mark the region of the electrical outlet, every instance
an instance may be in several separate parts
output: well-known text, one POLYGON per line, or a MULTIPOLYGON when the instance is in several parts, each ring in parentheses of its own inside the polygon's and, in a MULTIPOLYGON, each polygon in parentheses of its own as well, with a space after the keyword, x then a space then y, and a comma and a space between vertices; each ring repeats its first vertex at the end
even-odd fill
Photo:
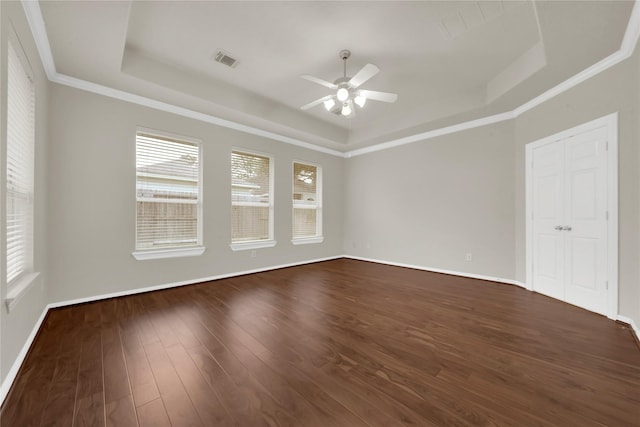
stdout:
POLYGON ((470 253, 466 253, 465 259, 467 260, 465 261, 472 261, 472 254, 470 253))
POLYGON ((251 257, 254 258, 256 257, 256 252, 257 251, 253 250, 251 252, 251 257))

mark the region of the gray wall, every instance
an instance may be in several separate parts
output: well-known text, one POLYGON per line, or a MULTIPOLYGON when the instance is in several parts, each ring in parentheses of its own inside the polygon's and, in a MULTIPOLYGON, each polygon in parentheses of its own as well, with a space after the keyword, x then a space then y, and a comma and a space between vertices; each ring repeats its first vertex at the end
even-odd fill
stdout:
POLYGON ((516 258, 516 279, 525 281, 525 144, 614 112, 618 112, 619 167, 619 313, 632 319, 640 326, 640 297, 639 242, 640 216, 638 192, 639 184, 638 133, 638 51, 632 57, 518 117, 516 121, 516 258))
POLYGON ((619 313, 640 325, 640 198, 639 184, 640 152, 638 148, 640 96, 638 89, 639 83, 640 55, 637 51, 634 56, 512 120, 352 158, 346 163, 345 232, 345 253, 355 256, 525 282, 525 144, 614 112, 619 112, 619 313), (473 254, 473 261, 464 261, 467 251, 473 254))
MULTIPOLYGON (((6 97, 7 43, 10 26, 13 26, 27 56, 34 74, 36 97, 36 143, 34 208, 35 212, 34 234, 34 267, 40 274, 32 286, 24 294, 12 311, 8 313, 4 304, 7 293, 6 274, 6 257, 0 257, 0 299, 3 303, 0 309, 0 383, 3 382, 46 305, 46 287, 48 282, 46 212, 47 200, 46 181, 47 173, 48 117, 47 111, 48 97, 48 84, 20 2, 2 2, 0 4, 0 74, 1 78, 0 97, 0 158, 4 159, 6 155, 6 113, 7 101, 6 97)), ((6 168, 4 160, 0 167, 1 182, 0 189, 0 223, 5 224, 5 210, 6 188, 5 184, 6 168)), ((0 227, 0 248, 6 248, 6 237, 4 227, 0 227)))
POLYGON ((343 159, 140 106, 59 85, 52 83, 50 108, 49 197, 49 212, 51 284, 48 297, 51 303, 191 280, 278 265, 342 255, 343 159), (159 260, 136 261, 131 254, 134 249, 135 225, 135 139, 136 125, 197 138, 203 140, 203 234, 206 250, 202 256, 159 260), (256 258, 251 258, 251 251, 233 252, 229 246, 231 235, 230 154, 232 147, 240 147, 273 154, 275 160, 275 247, 256 250, 256 258), (292 194, 292 163, 295 159, 320 164, 323 169, 324 243, 295 246, 291 243, 292 194))
POLYGON ((345 231, 345 250, 349 255, 427 267, 508 279, 514 279, 515 188, 513 183, 514 171, 514 129, 512 121, 495 124, 348 159, 346 168, 345 231), (472 254, 471 262, 464 259, 467 252, 472 254))

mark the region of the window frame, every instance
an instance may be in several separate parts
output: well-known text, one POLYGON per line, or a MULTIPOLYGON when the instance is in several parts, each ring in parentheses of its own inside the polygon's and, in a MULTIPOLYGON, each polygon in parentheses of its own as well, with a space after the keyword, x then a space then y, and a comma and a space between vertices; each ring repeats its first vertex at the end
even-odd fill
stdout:
POLYGON ((241 147, 233 146, 229 153, 229 166, 230 190, 231 224, 231 239, 230 248, 234 251, 250 250, 264 248, 273 247, 278 243, 275 239, 275 231, 274 229, 275 219, 275 157, 271 154, 241 147), (237 241, 233 241, 233 208, 234 204, 233 197, 232 164, 232 157, 234 152, 237 153, 269 158, 269 202, 268 239, 262 239, 237 241))
POLYGON ((294 159, 291 164, 291 200, 292 206, 291 210, 292 214, 291 225, 291 231, 292 235, 291 242, 294 245, 315 244, 324 242, 323 229, 323 175, 322 166, 318 163, 294 159), (293 194, 295 193, 295 178, 294 173, 296 164, 311 166, 316 168, 316 202, 315 206, 316 216, 316 236, 300 237, 294 237, 293 233, 296 205, 293 198, 293 194))
POLYGON ((25 265, 17 275, 8 280, 7 238, 9 194, 7 175, 8 171, 8 129, 7 134, 7 148, 3 162, 3 170, 5 177, 5 192, 2 206, 3 210, 5 239, 4 244, 5 272, 4 278, 7 290, 5 304, 9 314, 20 299, 35 282, 40 273, 35 270, 35 206, 36 182, 35 178, 37 114, 37 92, 35 76, 27 55, 11 23, 9 23, 7 42, 7 85, 6 126, 9 127, 9 105, 8 94, 11 83, 9 77, 9 53, 10 49, 14 51, 20 64, 21 71, 26 75, 30 82, 32 105, 31 129, 32 139, 28 142, 31 146, 27 149, 31 151, 30 164, 31 182, 26 195, 28 202, 30 221, 28 233, 24 240, 29 240, 26 247, 29 253, 25 256, 25 265))
POLYGON ((138 135, 143 134, 161 139, 168 139, 177 141, 176 143, 182 142, 196 145, 198 149, 198 182, 197 205, 196 212, 197 216, 196 241, 195 245, 175 247, 166 247, 154 249, 138 249, 137 235, 138 233, 138 222, 137 205, 138 201, 137 188, 138 173, 136 164, 134 167, 135 171, 134 176, 135 219, 134 236, 134 250, 131 255, 137 260, 145 260, 173 258, 199 256, 203 254, 206 248, 203 242, 203 189, 204 185, 203 174, 204 170, 203 163, 203 143, 202 139, 192 137, 156 129, 137 126, 135 132, 135 158, 137 163, 137 151, 138 135))

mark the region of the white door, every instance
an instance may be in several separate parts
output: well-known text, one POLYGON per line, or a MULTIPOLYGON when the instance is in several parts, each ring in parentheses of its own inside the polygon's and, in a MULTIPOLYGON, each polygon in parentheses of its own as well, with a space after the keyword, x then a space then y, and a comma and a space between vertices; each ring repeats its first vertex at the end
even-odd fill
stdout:
POLYGON ((533 202, 533 290, 601 314, 607 314, 607 158, 607 127, 602 127, 539 146, 533 150, 532 178, 533 202))

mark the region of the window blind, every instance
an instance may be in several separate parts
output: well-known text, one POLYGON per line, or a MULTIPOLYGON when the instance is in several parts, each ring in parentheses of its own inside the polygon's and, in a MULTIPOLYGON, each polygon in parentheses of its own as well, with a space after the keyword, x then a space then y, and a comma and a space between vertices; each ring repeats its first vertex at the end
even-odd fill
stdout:
POLYGON ((320 184, 319 180, 320 174, 320 168, 317 166, 295 162, 293 164, 293 238, 304 238, 321 236, 320 207, 320 184))
POLYGON ((196 246, 201 244, 200 227, 200 145, 196 142, 186 141, 137 131, 136 138, 136 181, 137 203, 136 230, 136 249, 140 250, 196 246))
POLYGON ((8 45, 7 95, 7 135, 6 178, 7 191, 6 198, 6 243, 7 283, 10 285, 24 273, 33 269, 33 211, 34 173, 35 115, 35 91, 33 81, 22 62, 17 50, 10 41, 8 45))
POLYGON ((232 204, 232 242, 243 242, 273 239, 272 212, 273 205, 272 200, 271 158, 266 156, 238 151, 232 151, 231 158, 232 204))

